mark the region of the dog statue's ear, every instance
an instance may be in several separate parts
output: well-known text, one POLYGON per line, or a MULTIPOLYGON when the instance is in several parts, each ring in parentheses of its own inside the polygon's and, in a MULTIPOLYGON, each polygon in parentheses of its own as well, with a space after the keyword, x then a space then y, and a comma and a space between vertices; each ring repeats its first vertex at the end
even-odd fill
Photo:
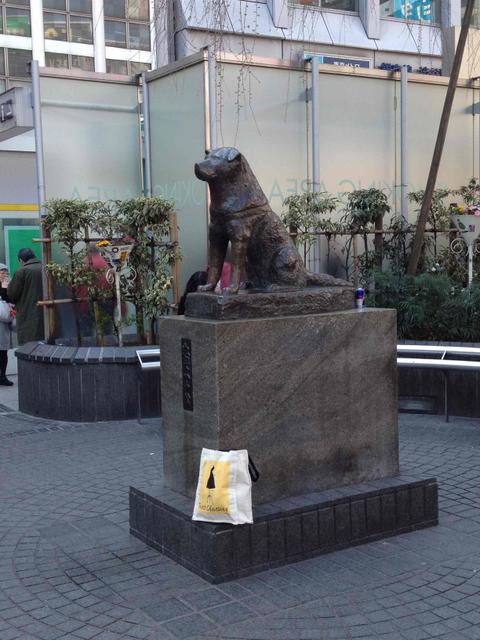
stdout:
POLYGON ((240 152, 236 149, 232 148, 228 150, 227 158, 228 162, 231 162, 240 156, 240 152))

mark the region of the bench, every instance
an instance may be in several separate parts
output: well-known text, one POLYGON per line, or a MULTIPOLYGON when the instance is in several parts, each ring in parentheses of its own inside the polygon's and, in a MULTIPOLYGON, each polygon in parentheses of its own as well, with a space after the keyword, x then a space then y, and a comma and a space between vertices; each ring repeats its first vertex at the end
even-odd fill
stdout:
POLYGON ((424 345, 402 344, 397 346, 397 367, 425 368, 437 369, 443 372, 444 378, 445 421, 449 423, 448 400, 448 372, 452 370, 475 371, 480 371, 480 347, 467 347, 440 345, 424 345), (413 354, 420 357, 405 357, 401 354, 413 354))

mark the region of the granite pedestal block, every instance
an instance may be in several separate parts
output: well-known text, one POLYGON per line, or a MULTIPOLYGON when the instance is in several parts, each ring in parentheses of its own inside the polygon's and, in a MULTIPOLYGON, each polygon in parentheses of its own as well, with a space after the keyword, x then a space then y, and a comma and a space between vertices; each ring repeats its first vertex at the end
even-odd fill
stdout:
POLYGON ((166 486, 189 497, 194 496, 202 447, 224 450, 247 449, 260 473, 260 480, 253 486, 253 503, 258 504, 398 474, 396 335, 396 316, 393 310, 367 309, 328 313, 231 320, 217 320, 178 316, 161 319, 159 329, 162 366, 162 407, 164 438, 164 470, 166 486))
POLYGON ((233 295, 214 295, 210 293, 197 293, 189 294, 187 298, 185 315, 191 317, 206 318, 222 320, 242 319, 263 317, 268 318, 282 316, 314 314, 354 309, 354 291, 352 287, 336 287, 311 287, 299 289, 283 289, 279 287, 271 292, 264 291, 260 292, 245 290, 233 295))
POLYGON ((130 530, 132 534, 212 583, 218 583, 351 546, 438 524, 437 484, 435 479, 424 479, 403 475, 397 477, 306 495, 262 505, 254 508, 254 524, 239 526, 192 522, 193 500, 164 488, 130 489, 130 530))

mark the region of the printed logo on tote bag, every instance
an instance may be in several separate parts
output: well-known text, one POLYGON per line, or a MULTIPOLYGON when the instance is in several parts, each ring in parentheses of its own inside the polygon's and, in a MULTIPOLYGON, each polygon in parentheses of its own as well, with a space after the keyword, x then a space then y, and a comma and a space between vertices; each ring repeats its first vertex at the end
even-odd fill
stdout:
MULTIPOLYGON (((235 525, 253 523, 251 488, 252 480, 249 469, 249 459, 247 450, 238 450, 222 451, 203 448, 201 454, 195 502, 192 519, 205 522, 219 522, 230 523, 235 525)), ((256 481, 259 476, 252 462, 252 475, 256 481)))
POLYGON ((199 501, 198 510, 204 513, 230 515, 229 479, 230 477, 230 463, 226 461, 210 460, 204 460, 200 479, 199 501))

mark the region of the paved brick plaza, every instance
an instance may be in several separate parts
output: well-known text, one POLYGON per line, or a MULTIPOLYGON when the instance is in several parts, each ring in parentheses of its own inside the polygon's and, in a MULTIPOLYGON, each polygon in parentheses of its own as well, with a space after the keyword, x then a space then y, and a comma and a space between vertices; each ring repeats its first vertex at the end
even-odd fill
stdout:
POLYGON ((132 638, 167 640, 172 638, 331 639, 364 638, 369 639, 480 638, 480 422, 453 419, 449 426, 435 416, 401 416, 401 452, 403 468, 439 477, 441 522, 438 527, 339 552, 215 587, 128 536, 128 486, 158 480, 161 476, 161 430, 157 421, 138 423, 66 424, 34 419, 0 406, 0 640, 75 639, 117 640, 132 638))

